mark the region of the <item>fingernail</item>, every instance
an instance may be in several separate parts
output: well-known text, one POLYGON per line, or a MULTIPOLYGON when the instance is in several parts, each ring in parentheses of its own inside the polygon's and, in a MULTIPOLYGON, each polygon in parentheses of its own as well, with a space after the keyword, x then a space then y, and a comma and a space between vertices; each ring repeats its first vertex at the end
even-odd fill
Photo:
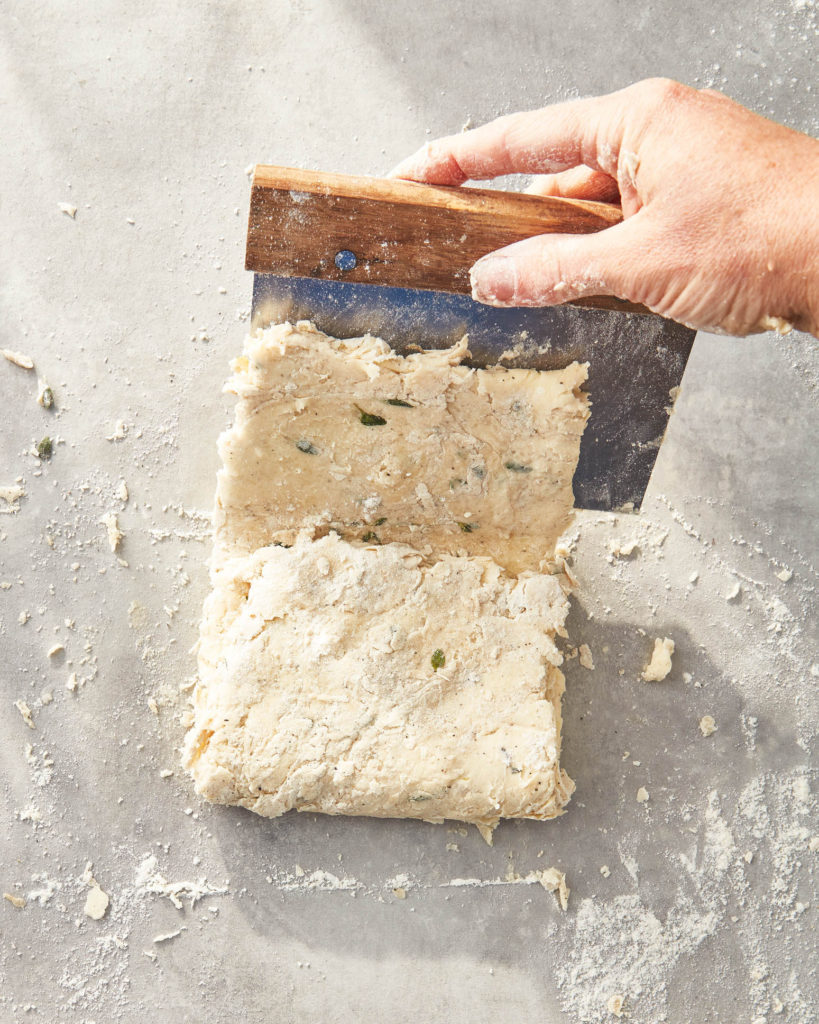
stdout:
POLYGON ((494 305, 513 304, 517 288, 517 273, 515 261, 507 257, 488 256, 481 259, 474 264, 470 271, 470 278, 472 289, 472 297, 477 301, 494 305))

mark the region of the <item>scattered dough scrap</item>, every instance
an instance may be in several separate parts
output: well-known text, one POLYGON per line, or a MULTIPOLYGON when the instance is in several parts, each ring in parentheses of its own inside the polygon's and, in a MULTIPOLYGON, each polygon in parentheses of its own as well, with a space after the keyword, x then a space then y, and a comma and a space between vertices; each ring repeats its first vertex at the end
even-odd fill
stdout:
POLYGON ((562 630, 569 606, 557 576, 542 571, 553 562, 555 542, 572 518, 572 479, 589 404, 579 389, 587 370, 576 364, 557 372, 465 368, 466 339, 451 348, 401 357, 372 336, 339 342, 304 324, 275 326, 248 339, 227 389, 239 396, 233 427, 221 436, 210 595, 205 604, 192 725, 183 756, 200 793, 217 803, 239 804, 269 817, 291 810, 474 822, 488 841, 500 817, 551 818, 561 813, 575 787, 559 764, 563 677, 554 637, 562 630))
POLYGON ((586 643, 579 645, 578 652, 580 665, 588 670, 592 671, 595 668, 592 653, 590 648, 586 643))
POLYGON ((635 537, 626 542, 615 540, 610 541, 608 546, 610 553, 613 557, 627 559, 631 557, 635 552, 639 550, 639 542, 635 537))
POLYGON ((107 910, 109 903, 109 896, 95 883, 89 890, 85 901, 84 911, 87 916, 95 920, 99 920, 103 918, 107 910))
POLYGON ((106 527, 108 543, 111 551, 116 552, 121 541, 124 535, 119 527, 117 514, 114 512, 110 512, 103 515, 99 522, 106 527))
POLYGON ((713 717, 710 715, 704 715, 699 722, 699 727, 703 737, 709 737, 715 733, 718 728, 713 717))
POLYGON ((609 998, 606 1005, 611 1014, 619 1018, 624 1017, 624 1012, 623 1008, 625 1003, 625 998, 622 994, 616 993, 609 998))
POLYGON ((113 429, 111 434, 106 436, 105 440, 112 441, 117 441, 122 440, 127 436, 128 428, 124 421, 118 420, 114 425, 113 429))
POLYGON ((26 493, 23 487, 16 485, 9 485, 7 486, 0 486, 0 498, 8 507, 7 511, 14 512, 19 510, 19 501, 26 493))
POLYGON ((650 797, 648 792, 645 787, 640 787, 637 791, 636 798, 638 802, 643 803, 648 801, 650 797))
POLYGON ((76 219, 77 207, 69 203, 62 202, 58 204, 60 211, 67 215, 72 219, 76 219))
POLYGON ((667 637, 663 639, 656 638, 650 661, 642 673, 642 679, 647 682, 658 682, 664 680, 670 672, 672 667, 672 656, 675 650, 674 641, 667 637))
POLYGON ((49 409, 54 406, 54 397, 53 390, 45 381, 41 380, 38 383, 38 392, 36 400, 41 407, 49 409))
POLYGON ((565 874, 554 867, 535 872, 538 880, 545 890, 552 892, 557 892, 561 907, 564 911, 567 909, 569 896, 571 891, 566 882, 565 874))
POLYGON ((3 894, 3 899, 9 902, 13 906, 18 909, 22 909, 26 907, 26 902, 25 898, 17 896, 11 893, 5 892, 3 894))
POLYGON ((8 361, 25 370, 34 370, 34 362, 28 355, 8 349, 0 349, 0 354, 8 361))
POLYGON ((32 710, 24 700, 21 699, 14 702, 14 706, 16 707, 23 719, 30 729, 34 729, 35 725, 32 716, 32 710))

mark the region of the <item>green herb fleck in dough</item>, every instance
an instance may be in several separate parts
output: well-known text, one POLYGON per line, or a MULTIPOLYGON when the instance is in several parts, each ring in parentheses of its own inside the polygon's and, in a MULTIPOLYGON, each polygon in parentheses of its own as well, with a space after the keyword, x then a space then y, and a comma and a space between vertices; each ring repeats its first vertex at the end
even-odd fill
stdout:
POLYGON ((508 461, 504 463, 505 468, 513 472, 520 473, 528 473, 532 471, 532 467, 512 461, 508 461))
POLYGON ((458 525, 463 533, 471 533, 477 528, 477 524, 466 522, 458 521, 458 525))
POLYGON ((366 543, 371 543, 380 544, 382 543, 380 539, 377 534, 373 531, 367 531, 362 537, 362 541, 366 543))
POLYGON ((386 404, 396 407, 409 408, 414 408, 414 406, 410 403, 401 399, 389 398, 391 399, 386 399, 386 404))
POLYGON ((42 460, 46 460, 51 458, 53 451, 53 444, 50 437, 45 437, 37 444, 37 455, 42 460))
POLYGON ((298 450, 309 455, 314 455, 318 454, 318 449, 309 441, 305 439, 301 439, 295 442, 295 445, 298 450))
POLYGON ((383 517, 380 517, 376 520, 374 525, 377 527, 382 525, 387 522, 387 517, 385 516, 381 516, 383 517))
POLYGON ((466 481, 460 478, 450 478, 449 484, 450 490, 455 490, 459 486, 466 486, 466 481))
POLYGON ((370 413, 366 412, 356 405, 355 407, 358 411, 360 415, 360 422, 366 426, 378 426, 385 425, 387 421, 383 417, 370 413))
POLYGON ((441 649, 436 649, 432 654, 431 659, 431 663, 434 670, 435 671, 444 666, 446 659, 444 653, 441 649))
POLYGON ((479 479, 483 479, 486 474, 486 469, 482 466, 473 466, 470 471, 479 479))
POLYGON ((54 403, 54 397, 51 387, 46 386, 41 392, 39 400, 42 407, 49 409, 53 407, 54 403))
POLYGON ((432 799, 432 795, 425 793, 420 793, 410 797, 410 800, 415 803, 423 802, 432 799))

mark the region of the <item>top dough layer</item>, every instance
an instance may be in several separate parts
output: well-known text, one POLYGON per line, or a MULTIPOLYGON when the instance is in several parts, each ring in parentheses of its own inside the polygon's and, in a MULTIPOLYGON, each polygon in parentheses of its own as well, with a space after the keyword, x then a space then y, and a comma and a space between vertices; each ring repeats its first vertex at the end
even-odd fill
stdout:
POLYGON ((234 427, 219 440, 223 466, 218 479, 213 566, 217 569, 225 558, 276 543, 290 544, 305 526, 319 536, 333 529, 352 543, 407 543, 432 560, 444 554, 488 556, 512 573, 542 568, 553 556, 556 540, 568 525, 573 504, 572 479, 589 405, 579 390, 587 375, 585 364, 548 373, 522 369, 472 369, 459 364, 468 353, 466 337, 451 349, 424 351, 403 358, 374 336, 341 341, 324 335, 307 322, 279 325, 248 339, 244 355, 233 362, 234 374, 226 389, 240 396, 234 427))

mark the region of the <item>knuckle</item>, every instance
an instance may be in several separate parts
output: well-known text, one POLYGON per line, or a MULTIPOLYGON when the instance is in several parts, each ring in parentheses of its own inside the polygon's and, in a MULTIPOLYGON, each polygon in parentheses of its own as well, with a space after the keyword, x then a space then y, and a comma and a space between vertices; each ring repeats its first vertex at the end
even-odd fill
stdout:
POLYGON ((639 84, 645 101, 655 108, 665 107, 670 104, 676 104, 684 101, 693 90, 679 82, 670 78, 658 77, 645 80, 639 84))

